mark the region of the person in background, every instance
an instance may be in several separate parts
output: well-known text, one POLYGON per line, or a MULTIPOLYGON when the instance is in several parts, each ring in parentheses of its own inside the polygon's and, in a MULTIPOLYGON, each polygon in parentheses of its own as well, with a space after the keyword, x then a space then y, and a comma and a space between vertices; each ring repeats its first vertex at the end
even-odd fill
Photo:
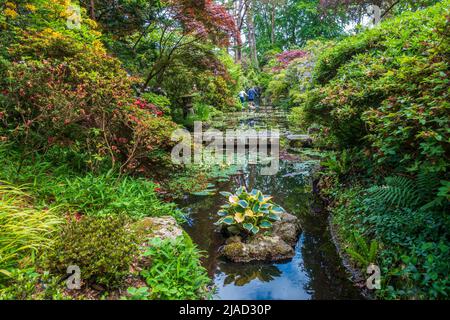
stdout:
POLYGON ((256 97, 256 92, 254 88, 253 87, 249 89, 247 93, 249 104, 249 108, 253 109, 254 107, 254 101, 256 97))
POLYGON ((241 102, 242 106, 244 106, 245 101, 245 97, 247 96, 246 92, 243 90, 241 90, 238 95, 239 95, 239 98, 241 102))

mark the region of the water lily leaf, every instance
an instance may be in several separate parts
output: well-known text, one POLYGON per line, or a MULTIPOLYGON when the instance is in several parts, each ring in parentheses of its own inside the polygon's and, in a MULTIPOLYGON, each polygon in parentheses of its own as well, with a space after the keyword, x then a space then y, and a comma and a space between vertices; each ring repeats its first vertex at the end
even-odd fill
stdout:
POLYGON ((238 203, 242 208, 247 208, 249 204, 248 203, 246 200, 239 200, 238 203))
POLYGON ((232 216, 225 216, 227 217, 223 218, 222 222, 228 225, 230 225, 234 223, 234 217, 232 216))
POLYGON ((253 234, 257 234, 259 231, 260 230, 259 227, 255 226, 253 226, 253 229, 252 227, 251 231, 253 234))
POLYGON ((273 226, 271 222, 267 220, 262 220, 260 224, 260 227, 266 229, 271 228, 273 226))
POLYGON ((249 231, 251 231, 253 228, 254 227, 252 223, 244 223, 243 226, 243 228, 249 231))
POLYGON ((241 223, 245 220, 245 218, 243 214, 239 212, 234 215, 234 220, 235 218, 236 222, 241 223))
POLYGON ((223 196, 228 197, 232 196, 232 193, 223 191, 218 192, 223 196))

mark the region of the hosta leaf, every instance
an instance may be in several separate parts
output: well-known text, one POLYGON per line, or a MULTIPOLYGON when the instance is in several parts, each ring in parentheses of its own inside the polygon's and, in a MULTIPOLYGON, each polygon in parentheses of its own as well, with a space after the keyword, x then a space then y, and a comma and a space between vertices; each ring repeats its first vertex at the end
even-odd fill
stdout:
POLYGON ((252 217, 255 215, 253 211, 249 209, 246 209, 245 212, 245 216, 252 217))
POLYGON ((252 207, 253 212, 258 212, 260 210, 260 206, 259 203, 256 203, 253 207, 253 209, 252 207))
POLYGON ((265 203, 266 204, 261 204, 260 207, 260 209, 264 209, 262 210, 270 208, 271 204, 265 203))
POLYGON ((259 200, 261 201, 259 202, 266 203, 272 199, 272 196, 263 196, 263 200, 259 200))
POLYGON ((223 218, 222 222, 228 225, 230 225, 234 223, 234 217, 232 216, 225 216, 227 217, 223 218))
POLYGON ((240 229, 235 225, 230 225, 232 226, 227 227, 227 229, 230 233, 234 234, 238 234, 240 233, 240 229))
POLYGON ((262 220, 260 224, 260 227, 263 228, 267 229, 272 227, 273 226, 271 222, 267 220, 262 220))
POLYGON ((235 218, 236 222, 241 223, 245 220, 245 218, 243 214, 239 212, 234 215, 234 220, 235 218))
POLYGON ((282 213, 286 211, 282 208, 278 206, 273 206, 270 211, 272 213, 282 213))
POLYGON ((225 216, 229 213, 228 212, 224 210, 220 210, 216 213, 220 216, 225 216))
POLYGON ((251 231, 253 228, 254 227, 252 223, 244 223, 243 226, 243 228, 249 231, 251 231))
POLYGON ((257 234, 259 231, 260 230, 259 227, 255 226, 253 226, 253 229, 252 227, 251 231, 253 234, 257 234))
POLYGON ((258 194, 258 190, 256 189, 252 189, 252 191, 250 193, 251 195, 256 196, 258 194))
POLYGON ((236 195, 239 196, 244 192, 247 190, 244 188, 246 187, 242 186, 238 188, 236 192, 236 195))
POLYGON ((281 219, 279 215, 274 213, 271 213, 268 218, 274 221, 280 221, 281 219))
POLYGON ((222 192, 218 192, 223 196, 228 197, 232 196, 232 193, 223 191, 220 191, 222 192))
POLYGON ((239 200, 240 199, 236 196, 234 195, 230 195, 232 196, 229 196, 229 202, 233 204, 237 204, 239 200))
POLYGON ((247 208, 249 204, 248 203, 246 200, 239 200, 238 203, 242 208, 247 208))

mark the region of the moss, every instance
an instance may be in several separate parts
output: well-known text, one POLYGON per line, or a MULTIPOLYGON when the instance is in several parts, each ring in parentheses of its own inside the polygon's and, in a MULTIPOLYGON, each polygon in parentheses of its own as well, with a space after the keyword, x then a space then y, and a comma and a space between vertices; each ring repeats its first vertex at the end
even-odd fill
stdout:
POLYGON ((230 257, 234 257, 239 256, 242 254, 244 246, 241 242, 234 242, 225 246, 223 250, 225 256, 230 257))

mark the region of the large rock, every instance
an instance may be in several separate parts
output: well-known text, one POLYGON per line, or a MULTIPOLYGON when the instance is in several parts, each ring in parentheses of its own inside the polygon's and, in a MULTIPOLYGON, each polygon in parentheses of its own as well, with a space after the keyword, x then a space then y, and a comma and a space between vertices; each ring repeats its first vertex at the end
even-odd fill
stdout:
POLYGON ((244 241, 238 236, 230 237, 222 248, 221 253, 226 257, 234 262, 247 262, 255 260, 270 261, 285 260, 293 257, 295 253, 293 248, 297 241, 300 228, 298 218, 288 213, 282 213, 280 221, 275 222, 271 234, 261 234, 251 237, 244 241))
POLYGON ((152 238, 173 239, 183 235, 183 230, 172 216, 163 216, 159 217, 147 217, 133 224, 132 227, 136 233, 142 240, 140 248, 140 253, 132 264, 130 272, 138 272, 143 270, 151 265, 151 260, 143 254, 150 245, 149 240, 152 238))
POLYGON ((288 139, 289 147, 293 148, 312 147, 313 143, 313 139, 309 135, 301 134, 290 134, 286 136, 287 141, 288 139))
POLYGON ((134 227, 137 232, 145 234, 148 238, 157 237, 162 239, 171 238, 175 238, 179 236, 183 235, 183 230, 178 224, 174 217, 170 216, 164 216, 160 217, 148 217, 141 220, 135 223, 134 227))

